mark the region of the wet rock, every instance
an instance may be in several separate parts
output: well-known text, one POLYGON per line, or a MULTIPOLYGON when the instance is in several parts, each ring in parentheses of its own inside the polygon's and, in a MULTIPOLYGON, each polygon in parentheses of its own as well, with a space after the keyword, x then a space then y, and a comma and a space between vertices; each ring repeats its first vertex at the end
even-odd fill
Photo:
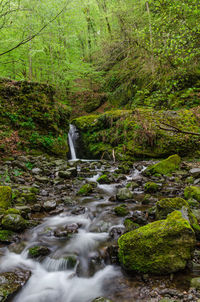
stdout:
POLYGON ((76 167, 72 167, 68 169, 67 172, 70 172, 72 177, 76 177, 77 175, 77 171, 76 167))
POLYGON ((147 217, 146 213, 138 210, 133 212, 131 217, 128 218, 130 219, 135 223, 136 223, 140 225, 145 225, 147 222, 147 217))
POLYGON ((109 232, 109 236, 114 239, 116 240, 117 239, 123 234, 124 234, 124 230, 125 228, 121 226, 116 226, 115 228, 115 226, 111 228, 109 232))
POLYGON ((44 176, 40 176, 36 175, 35 178, 37 182, 38 180, 38 182, 43 184, 47 184, 50 180, 49 178, 44 176))
POLYGON ((33 168, 32 171, 33 174, 37 175, 41 174, 42 170, 39 168, 33 168))
POLYGON ((126 205, 124 204, 121 205, 114 208, 114 212, 115 212, 117 216, 122 216, 120 217, 127 216, 129 213, 129 211, 126 205))
POLYGON ((11 272, 1 273, 0 276, 0 301, 4 302, 5 301, 13 296, 17 291, 21 289, 28 280, 30 276, 30 272, 20 270, 22 271, 11 272))
POLYGON ((195 178, 196 178, 200 177, 200 168, 194 168, 190 170, 189 173, 195 178))
POLYGON ((17 239, 18 239, 17 235, 14 232, 6 230, 0 230, 0 242, 6 244, 10 244, 17 239))
POLYGON ((70 239, 71 238, 73 234, 78 233, 78 228, 79 228, 78 224, 74 224, 76 223, 69 225, 65 227, 62 227, 54 231, 54 235, 55 237, 64 238, 70 239))
POLYGON ((44 201, 43 207, 45 211, 50 211, 55 209, 57 205, 56 202, 57 201, 46 201, 45 203, 44 201))
POLYGON ((118 242, 120 250, 119 253, 120 262, 125 269, 129 271, 136 271, 146 273, 164 274, 178 271, 185 268, 188 260, 190 259, 196 243, 195 235, 189 223, 182 215, 179 211, 174 211, 173 213, 169 214, 166 220, 157 221, 123 235, 119 238, 118 242))
POLYGON ((45 190, 42 190, 40 194, 42 196, 48 196, 49 194, 49 192, 45 190))
POLYGON ((184 199, 177 197, 175 198, 167 198, 159 200, 156 204, 156 219, 158 220, 165 219, 169 213, 173 212, 173 211, 182 209, 184 207, 189 208, 189 204, 184 199))
POLYGON ((28 226, 28 221, 27 221, 21 216, 17 214, 9 214, 5 216, 4 216, 1 223, 3 228, 7 230, 9 230, 18 232, 25 230, 28 226))
POLYGON ((34 212, 40 212, 42 210, 42 206, 38 203, 36 204, 35 204, 31 207, 31 211, 34 212))
POLYGON ((200 187, 194 186, 188 186, 190 187, 186 187, 184 191, 184 195, 186 199, 194 198, 195 199, 200 202, 200 187))
POLYGON ((158 191, 160 187, 157 183, 151 182, 147 182, 144 186, 144 191, 148 193, 154 193, 158 191))
POLYGON ((7 186, 0 186, 0 208, 7 209, 10 207, 11 207, 12 198, 12 194, 11 187, 7 186))
POLYGON ((28 256, 31 258, 37 258, 42 256, 46 256, 50 254, 50 252, 49 248, 48 248, 44 246, 35 246, 30 248, 29 248, 28 252, 28 256))
POLYGON ((112 300, 102 297, 98 298, 97 298, 91 302, 114 302, 112 300))
POLYGON ((24 198, 25 202, 28 203, 35 203, 37 200, 36 194, 34 193, 29 192, 27 193, 23 193, 22 192, 21 197, 24 198))
POLYGON ((70 179, 72 175, 70 171, 59 171, 58 174, 59 177, 65 179, 70 179))
POLYGON ((85 196, 93 191, 93 188, 91 184, 84 184, 80 189, 77 194, 77 195, 84 196, 85 196))
POLYGON ((122 189, 119 189, 116 196, 117 198, 117 200, 122 201, 126 200, 131 199, 133 198, 133 194, 129 189, 125 188, 120 188, 122 189))
POLYGON ((134 222, 134 221, 129 218, 126 218, 124 222, 125 230, 125 232, 129 232, 134 230, 140 227, 140 226, 139 224, 134 222))
POLYGON ((181 161, 181 158, 176 154, 177 155, 173 155, 164 160, 163 160, 156 164, 148 167, 143 173, 143 174, 148 176, 149 175, 160 174, 164 175, 169 174, 179 169, 181 161))
POLYGON ((101 176, 97 179, 97 181, 98 183, 103 184, 110 184, 112 181, 111 177, 106 174, 105 174, 101 176))
POLYGON ((85 207, 78 207, 70 212, 73 214, 76 215, 84 214, 85 212, 85 207))

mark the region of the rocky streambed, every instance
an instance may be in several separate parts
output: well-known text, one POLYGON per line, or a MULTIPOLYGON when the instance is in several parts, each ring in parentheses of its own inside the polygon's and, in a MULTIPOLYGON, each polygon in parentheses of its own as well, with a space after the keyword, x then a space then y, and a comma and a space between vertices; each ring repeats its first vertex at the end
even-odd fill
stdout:
POLYGON ((152 161, 128 162, 121 164, 104 161, 68 161, 45 156, 22 156, 4 159, 0 166, 0 216, 1 220, 0 239, 0 301, 31 302, 35 301, 88 302, 171 301, 198 301, 200 297, 200 279, 200 242, 200 210, 199 206, 200 198, 200 170, 197 162, 190 163, 181 161, 177 154, 158 164, 152 161))

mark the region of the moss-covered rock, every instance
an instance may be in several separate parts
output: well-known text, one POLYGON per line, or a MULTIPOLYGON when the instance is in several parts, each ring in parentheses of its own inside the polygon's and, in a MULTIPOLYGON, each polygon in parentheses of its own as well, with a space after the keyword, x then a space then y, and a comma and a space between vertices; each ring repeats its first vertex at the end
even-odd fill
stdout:
POLYGON ((194 186, 188 186, 190 187, 186 187, 184 191, 184 195, 186 199, 194 198, 195 199, 200 202, 200 187, 194 186))
POLYGON ((121 201, 128 200, 133 198, 133 193, 127 188, 123 188, 119 189, 116 196, 117 198, 117 200, 121 201))
POLYGON ((112 181, 108 175, 106 174, 102 175, 97 179, 97 181, 98 183, 103 184, 110 184, 112 181))
POLYGON ((176 210, 180 210, 184 207, 189 208, 189 204, 182 198, 176 197, 178 198, 166 198, 159 200, 156 204, 156 219, 158 220, 165 219, 169 213, 170 213, 176 210))
POLYGON ((102 297, 98 297, 100 298, 97 298, 91 302, 114 302, 112 300, 102 297))
POLYGON ((176 272, 185 268, 188 260, 190 259, 196 243, 195 235, 188 221, 183 217, 181 212, 175 211, 168 215, 167 219, 154 222, 123 235, 118 239, 119 247, 119 258, 122 265, 127 271, 135 271, 145 273, 163 274, 176 272))
POLYGON ((124 204, 121 205, 116 207, 115 206, 114 210, 117 216, 121 216, 122 217, 128 215, 129 213, 127 206, 124 204))
POLYGON ((12 197, 12 191, 10 187, 8 186, 0 186, 0 208, 7 209, 10 207, 11 207, 12 197))
POLYGON ((14 234, 12 231, 6 230, 0 230, 0 242, 3 243, 8 243, 12 242, 12 241, 14 234))
POLYGON ((50 251, 47 247, 43 246, 35 246, 31 248, 30 249, 29 247, 28 254, 30 258, 36 258, 42 256, 47 256, 50 252, 50 251))
POLYGON ((124 222, 125 230, 125 232, 129 232, 134 230, 140 227, 140 225, 136 223, 129 218, 126 218, 124 222))
POLYGON ((22 199, 23 197, 26 203, 31 203, 29 204, 36 202, 37 200, 36 194, 34 193, 29 192, 25 193, 22 193, 21 195, 22 199))
POLYGON ((195 277, 197 278, 192 278, 190 282, 190 286, 193 288, 197 289, 198 291, 200 288, 200 277, 195 277))
POLYGON ((23 270, 25 271, 20 270, 22 271, 11 272, 1 273, 0 276, 0 297, 2 302, 5 302, 11 299, 15 293, 17 293, 22 287, 26 283, 30 276, 30 273, 31 272, 23 270))
POLYGON ((159 189, 159 185, 153 182, 147 182, 146 184, 145 182, 144 190, 145 192, 150 193, 154 193, 158 191, 159 189))
MULTIPOLYGON (((199 150, 200 144, 198 137, 191 137, 189 140, 187 134, 170 132, 160 129, 158 125, 163 122, 175 125, 182 130, 186 130, 198 132, 200 127, 198 116, 200 112, 200 108, 198 107, 193 110, 182 109, 176 112, 164 111, 157 111, 150 109, 139 108, 134 110, 116 110, 108 111, 102 114, 96 115, 83 116, 73 120, 73 124, 78 128, 82 141, 81 148, 87 158, 104 158, 113 159, 113 154, 117 160, 124 161, 130 160, 132 161, 136 158, 152 157, 157 158, 163 158, 176 153, 182 156, 189 154, 193 155, 195 150, 199 150)), ((171 173, 171 171, 166 173, 171 173)))
POLYGON ((6 214, 8 215, 4 216, 1 223, 3 228, 7 230, 15 231, 16 232, 25 230, 28 226, 28 221, 27 221, 19 215, 17 214, 6 214))
POLYGON ((91 184, 84 184, 80 189, 77 194, 78 195, 83 196, 88 194, 92 192, 93 190, 93 188, 91 184))
POLYGON ((163 160, 156 164, 148 167, 145 171, 145 174, 148 175, 152 175, 158 173, 164 175, 169 174, 175 171, 179 168, 181 161, 181 160, 180 156, 176 155, 173 155, 167 158, 168 159, 163 160))

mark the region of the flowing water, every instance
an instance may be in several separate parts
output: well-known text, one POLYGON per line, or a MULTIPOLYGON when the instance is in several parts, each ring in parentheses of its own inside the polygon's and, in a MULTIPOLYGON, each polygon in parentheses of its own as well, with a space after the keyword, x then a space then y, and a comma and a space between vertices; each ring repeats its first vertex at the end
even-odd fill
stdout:
POLYGON ((77 158, 76 153, 76 142, 78 138, 78 133, 76 127, 74 125, 70 124, 70 127, 68 135, 69 146, 71 155, 71 159, 74 160, 78 159, 77 158))

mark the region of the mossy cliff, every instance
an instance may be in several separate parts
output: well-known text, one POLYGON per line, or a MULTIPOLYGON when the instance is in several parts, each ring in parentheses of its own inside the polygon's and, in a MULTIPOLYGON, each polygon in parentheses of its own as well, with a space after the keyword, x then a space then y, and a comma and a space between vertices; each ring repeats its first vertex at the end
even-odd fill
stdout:
POLYGON ((200 110, 200 106, 189 110, 182 109, 178 111, 155 111, 152 109, 120 110, 109 111, 99 115, 90 115, 77 118, 72 121, 76 126, 80 132, 82 139, 82 144, 83 156, 90 158, 106 158, 110 159, 114 156, 119 160, 127 160, 136 158, 155 157, 164 157, 176 153, 183 156, 191 154, 194 155, 195 150, 199 150, 200 144, 199 137, 182 133, 178 133, 161 129, 163 126, 162 122, 178 127, 182 130, 196 132, 200 132, 200 122, 199 118, 200 110))
POLYGON ((29 151, 33 149, 37 149, 58 155, 65 155, 68 151, 67 141, 68 123, 70 113, 68 108, 55 100, 55 93, 54 88, 46 84, 30 83, 25 81, 19 82, 8 80, 0 80, 0 151, 3 153, 16 152, 21 149, 22 150, 29 151))
POLYGON ((188 221, 182 217, 182 213, 178 211, 175 211, 168 215, 167 219, 154 222, 125 234, 121 236, 118 242, 119 244, 119 259, 124 268, 128 271, 135 271, 145 273, 153 273, 158 274, 173 273, 185 268, 188 260, 190 259, 196 243, 195 235, 188 221))

